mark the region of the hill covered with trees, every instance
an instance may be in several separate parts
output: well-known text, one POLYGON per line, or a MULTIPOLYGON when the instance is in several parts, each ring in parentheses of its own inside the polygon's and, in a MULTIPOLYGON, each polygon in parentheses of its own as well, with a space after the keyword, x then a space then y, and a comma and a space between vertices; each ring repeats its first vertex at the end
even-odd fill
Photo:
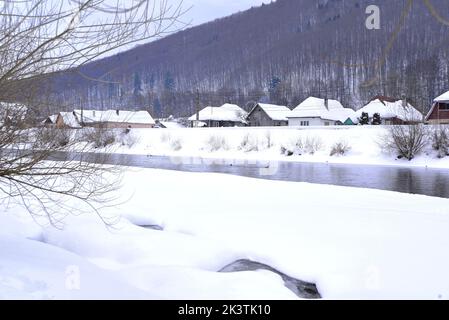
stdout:
POLYGON ((261 101, 294 106, 310 95, 339 99, 347 106, 356 109, 376 95, 400 97, 404 95, 419 109, 428 110, 432 98, 449 88, 449 2, 444 0, 374 0, 380 9, 380 30, 369 30, 365 25, 367 17, 366 8, 373 4, 372 0, 277 0, 277 1, 182 31, 164 38, 88 64, 78 69, 56 74, 49 78, 52 94, 60 105, 104 109, 116 108, 149 110, 156 116, 186 116, 194 113, 198 99, 201 106, 230 102, 249 107, 252 102, 261 101))

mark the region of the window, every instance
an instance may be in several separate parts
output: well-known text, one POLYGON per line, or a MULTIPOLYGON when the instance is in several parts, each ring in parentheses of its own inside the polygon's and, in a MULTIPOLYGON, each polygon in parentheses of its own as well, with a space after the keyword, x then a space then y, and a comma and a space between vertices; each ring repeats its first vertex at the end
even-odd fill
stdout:
POLYGON ((330 122, 329 121, 325 121, 324 124, 326 126, 330 126, 330 122))
POLYGON ((449 104, 443 103, 439 103, 439 110, 449 110, 449 104))
POLYGON ((300 124, 300 126, 309 126, 309 121, 301 121, 300 124))

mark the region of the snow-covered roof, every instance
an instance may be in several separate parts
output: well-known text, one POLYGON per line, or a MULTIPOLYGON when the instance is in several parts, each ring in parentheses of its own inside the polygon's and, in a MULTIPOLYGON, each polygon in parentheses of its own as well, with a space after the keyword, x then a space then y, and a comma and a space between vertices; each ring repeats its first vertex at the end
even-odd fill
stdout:
MULTIPOLYGON (((199 121, 227 121, 245 123, 245 119, 247 114, 244 110, 237 106, 229 104, 226 104, 220 107, 213 107, 209 106, 203 109, 199 113, 199 121)), ((188 119, 191 121, 197 121, 197 115, 195 114, 188 119)))
POLYGON ((77 118, 73 113, 74 112, 60 112, 59 115, 62 119, 65 125, 72 128, 80 128, 81 126, 77 118))
POLYGON ((223 104, 220 108, 226 109, 228 110, 232 110, 238 112, 242 112, 240 113, 246 114, 247 112, 237 105, 233 104, 225 103, 227 104, 223 104))
POLYGON ((57 114, 55 115, 51 115, 47 117, 47 118, 42 121, 41 120, 41 124, 46 124, 47 121, 49 121, 53 124, 55 124, 57 119, 57 114))
POLYGON ((269 118, 275 121, 288 121, 288 116, 291 112, 292 111, 288 108, 289 107, 270 104, 258 103, 258 106, 267 114, 269 118))
POLYGON ((434 99, 434 102, 449 102, 449 91, 447 92, 446 92, 438 97, 434 99))
POLYGON ((185 128, 183 125, 175 121, 159 121, 160 124, 164 127, 168 129, 172 129, 185 128))
MULTIPOLYGON (((117 110, 106 110, 102 111, 96 110, 83 110, 83 123, 96 123, 100 122, 119 123, 128 123, 151 124, 156 124, 149 112, 145 111, 129 111, 119 110, 117 113, 117 110)), ((79 120, 81 121, 81 110, 74 110, 79 120)))
POLYGON ((339 122, 343 123, 349 118, 356 122, 357 117, 354 110, 348 108, 344 108, 340 102, 336 100, 328 99, 328 106, 326 107, 325 99, 322 99, 314 97, 309 97, 300 104, 293 110, 289 116, 289 118, 320 118, 324 120, 341 121, 339 122))
POLYGON ((386 119, 398 118, 403 121, 422 121, 423 115, 415 108, 410 104, 408 102, 405 108, 403 100, 399 100, 395 102, 382 101, 378 99, 375 99, 365 106, 357 111, 356 113, 358 117, 361 117, 363 112, 368 113, 369 117, 373 117, 375 113, 380 114, 381 118, 386 119))

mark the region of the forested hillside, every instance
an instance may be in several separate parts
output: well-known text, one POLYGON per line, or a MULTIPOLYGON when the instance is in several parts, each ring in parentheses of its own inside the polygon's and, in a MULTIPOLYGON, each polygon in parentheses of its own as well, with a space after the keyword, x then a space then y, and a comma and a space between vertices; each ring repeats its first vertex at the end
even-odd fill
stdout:
POLYGON ((146 109, 158 116, 184 116, 193 114, 198 96, 201 105, 216 105, 226 102, 232 102, 244 106, 259 100, 294 106, 309 95, 339 99, 348 107, 359 108, 374 95, 406 96, 419 108, 426 110, 432 98, 449 88, 449 20, 449 0, 278 0, 271 4, 265 5, 174 34, 165 38, 92 63, 75 70, 51 77, 52 89, 60 105, 74 105, 102 109, 115 108, 146 109), (366 9, 372 3, 381 8, 381 30, 369 30, 365 27, 366 9))

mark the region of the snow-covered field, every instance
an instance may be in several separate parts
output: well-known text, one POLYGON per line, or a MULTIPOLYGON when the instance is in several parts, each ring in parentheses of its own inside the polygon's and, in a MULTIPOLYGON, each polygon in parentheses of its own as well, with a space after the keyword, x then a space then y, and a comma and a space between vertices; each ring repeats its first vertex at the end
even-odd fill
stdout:
POLYGON ((396 159, 397 154, 392 154, 383 147, 383 138, 387 133, 387 127, 379 126, 343 126, 345 127, 273 128, 226 128, 142 129, 132 129, 131 136, 127 138, 126 145, 115 148, 116 152, 130 154, 135 154, 188 157, 196 157, 226 159, 261 160, 309 162, 358 164, 411 166, 441 168, 449 168, 449 157, 438 159, 435 151, 431 149, 431 144, 419 155, 411 161, 396 159), (316 151, 310 154, 310 150, 303 151, 301 155, 288 156, 282 153, 282 149, 295 150, 298 143, 306 146, 311 143, 316 145, 316 151), (339 141, 349 146, 350 150, 342 156, 330 156, 332 148, 339 141))
MULTIPOLYGON (((421 298, 430 299, 449 298, 449 231, 449 199, 444 199, 382 191, 288 182, 259 180, 228 175, 127 168, 124 173, 124 180, 115 206, 102 209, 100 214, 109 220, 119 216, 121 220, 108 229, 94 213, 67 217, 59 228, 36 225, 23 208, 12 203, 0 215, 0 298, 47 299, 95 298, 186 299, 297 299, 294 293, 286 288, 278 275, 265 271, 218 273, 221 268, 238 259, 249 259, 267 264, 292 277, 316 283, 321 294, 328 299, 361 298, 421 298), (141 227, 158 224, 162 231, 141 227)), ((81 204, 67 200, 66 204, 81 209, 81 204)))

